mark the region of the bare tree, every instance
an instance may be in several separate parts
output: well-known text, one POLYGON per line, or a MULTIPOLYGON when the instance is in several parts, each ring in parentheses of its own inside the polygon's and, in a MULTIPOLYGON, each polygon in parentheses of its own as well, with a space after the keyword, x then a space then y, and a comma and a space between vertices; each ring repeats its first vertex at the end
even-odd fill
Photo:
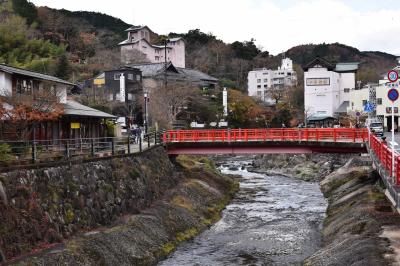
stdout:
POLYGON ((272 99, 276 102, 274 103, 277 104, 282 100, 283 100, 284 96, 285 96, 284 91, 285 93, 285 88, 276 85, 272 85, 269 89, 268 93, 271 99, 272 99))
POLYGON ((151 117, 158 120, 157 121, 160 125, 165 127, 170 128, 177 119, 178 115, 182 113, 186 109, 191 98, 196 97, 199 93, 198 89, 194 86, 181 84, 171 84, 166 86, 163 86, 154 91, 150 91, 150 99, 149 109, 151 117))
POLYGON ((147 54, 145 54, 138 50, 132 49, 134 50, 125 51, 121 51, 121 63, 127 65, 138 63, 146 63, 150 62, 146 55, 147 54))

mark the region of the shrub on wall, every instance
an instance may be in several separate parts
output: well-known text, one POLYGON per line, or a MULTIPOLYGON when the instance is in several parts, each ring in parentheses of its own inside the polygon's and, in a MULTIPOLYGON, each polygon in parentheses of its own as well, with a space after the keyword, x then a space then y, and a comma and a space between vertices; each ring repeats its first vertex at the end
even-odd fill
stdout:
POLYGON ((4 143, 0 143, 0 162, 7 162, 12 160, 12 156, 11 153, 12 153, 10 145, 4 143))

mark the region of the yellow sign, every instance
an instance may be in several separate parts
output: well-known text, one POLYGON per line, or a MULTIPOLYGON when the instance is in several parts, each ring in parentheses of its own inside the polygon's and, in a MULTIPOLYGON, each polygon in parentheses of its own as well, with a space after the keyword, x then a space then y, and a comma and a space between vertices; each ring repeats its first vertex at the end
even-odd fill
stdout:
POLYGON ((105 79, 94 79, 94 85, 100 86, 105 85, 105 79))
POLYGON ((80 127, 80 123, 75 122, 71 122, 71 129, 79 129, 80 127))

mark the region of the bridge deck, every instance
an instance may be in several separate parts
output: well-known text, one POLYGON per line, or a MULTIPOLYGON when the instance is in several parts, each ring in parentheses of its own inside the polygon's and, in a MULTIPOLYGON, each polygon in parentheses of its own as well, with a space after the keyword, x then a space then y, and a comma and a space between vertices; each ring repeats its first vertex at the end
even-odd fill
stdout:
POLYGON ((254 129, 198 130, 185 130, 167 131, 162 138, 167 148, 167 152, 172 155, 187 154, 250 154, 283 153, 357 153, 366 152, 365 142, 368 138, 368 132, 364 129, 350 129, 346 128, 332 129, 254 129))

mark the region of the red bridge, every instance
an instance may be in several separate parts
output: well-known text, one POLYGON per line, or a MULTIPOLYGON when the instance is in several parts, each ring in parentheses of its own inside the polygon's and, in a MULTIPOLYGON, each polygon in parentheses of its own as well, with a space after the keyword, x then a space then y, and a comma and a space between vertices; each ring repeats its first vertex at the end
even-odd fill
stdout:
POLYGON ((307 153, 360 153, 367 152, 366 142, 368 139, 368 132, 366 129, 344 128, 290 129, 246 129, 202 130, 173 130, 165 132, 163 136, 163 141, 166 147, 168 154, 172 155, 189 154, 193 155, 206 154, 263 154, 288 153, 292 154, 307 153))

